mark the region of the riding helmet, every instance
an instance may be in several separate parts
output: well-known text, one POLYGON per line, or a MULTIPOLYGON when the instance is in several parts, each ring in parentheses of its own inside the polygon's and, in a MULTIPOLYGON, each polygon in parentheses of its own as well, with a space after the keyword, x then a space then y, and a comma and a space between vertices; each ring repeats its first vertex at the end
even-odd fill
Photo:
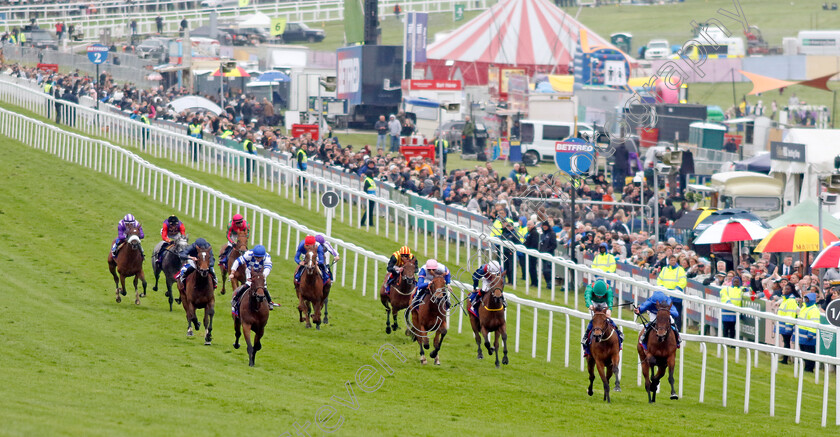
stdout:
POLYGON ((411 253, 410 248, 407 246, 402 246, 398 251, 400 255, 409 255, 410 257, 411 253))
POLYGON ((304 245, 308 246, 316 244, 316 239, 314 236, 310 235, 309 235, 307 236, 306 236, 304 241, 304 245))
POLYGON ((262 245, 256 245, 252 250, 254 256, 259 257, 264 257, 266 254, 266 250, 264 246, 262 245))
POLYGON ((180 221, 178 217, 174 215, 172 215, 167 219, 170 224, 176 224, 180 223, 180 221))
POLYGON ((438 266, 438 265, 437 261, 433 259, 428 259, 425 265, 426 272, 427 271, 432 271, 437 270, 438 266))
POLYGON ((487 271, 488 273, 497 274, 500 272, 500 265, 497 261, 493 260, 487 264, 487 271))
POLYGON ((594 283, 593 288, 593 293, 598 296, 602 296, 606 294, 608 289, 607 284, 602 280, 598 280, 594 283))
POLYGON ((131 214, 126 214, 124 217, 123 221, 126 222, 133 222, 135 221, 135 217, 131 214))
POLYGON ((242 215, 237 213, 233 217, 233 221, 236 222, 240 222, 243 220, 243 216, 242 215))
POLYGON ((325 243, 325 239, 323 235, 317 235, 315 238, 316 242, 323 245, 325 243))

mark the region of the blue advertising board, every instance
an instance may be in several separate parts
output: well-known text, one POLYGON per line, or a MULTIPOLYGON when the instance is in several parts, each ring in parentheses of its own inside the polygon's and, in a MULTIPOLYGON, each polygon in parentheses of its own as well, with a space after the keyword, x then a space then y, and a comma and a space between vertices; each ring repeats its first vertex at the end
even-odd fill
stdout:
POLYGON ((87 54, 90 61, 94 64, 100 64, 104 63, 107 59, 108 55, 108 49, 105 45, 99 44, 92 44, 87 47, 87 54))

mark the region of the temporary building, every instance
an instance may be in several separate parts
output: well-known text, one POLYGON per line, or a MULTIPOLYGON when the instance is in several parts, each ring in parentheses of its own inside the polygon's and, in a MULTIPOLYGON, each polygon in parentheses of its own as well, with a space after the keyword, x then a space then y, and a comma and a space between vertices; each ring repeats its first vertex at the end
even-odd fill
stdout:
POLYGON ((834 160, 840 153, 840 130, 832 129, 794 128, 783 130, 782 141, 789 144, 801 144, 803 153, 795 158, 780 156, 774 156, 771 149, 771 163, 770 176, 781 172, 785 177, 785 188, 784 199, 786 205, 794 205, 805 199, 816 198, 819 192, 819 177, 825 176, 835 173, 834 160))
MULTIPOLYGON (((782 215, 768 222, 774 229, 792 224, 803 223, 810 224, 817 228, 818 224, 818 203, 811 199, 807 199, 787 211, 782 215)), ((834 217, 829 212, 823 211, 823 227, 835 234, 840 235, 840 220, 834 217)))
POLYGON ((488 70, 491 66, 523 69, 528 76, 537 73, 567 74, 574 61, 574 55, 582 29, 588 36, 588 45, 592 47, 615 48, 609 41, 594 33, 548 0, 502 0, 444 38, 429 45, 427 49, 427 76, 437 80, 463 80, 466 85, 483 85, 488 83, 488 70))

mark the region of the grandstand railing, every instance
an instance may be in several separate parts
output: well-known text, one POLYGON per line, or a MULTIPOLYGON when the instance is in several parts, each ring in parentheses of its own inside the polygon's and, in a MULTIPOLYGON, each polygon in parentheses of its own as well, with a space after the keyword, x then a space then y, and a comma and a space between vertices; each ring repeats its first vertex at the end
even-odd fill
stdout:
MULTIPOLYGON (((102 29, 109 29, 112 37, 124 37, 130 34, 129 23, 132 19, 137 21, 137 34, 148 34, 156 32, 155 18, 159 15, 164 16, 163 33, 174 33, 178 31, 181 19, 186 18, 191 29, 208 24, 210 11, 217 11, 221 20, 259 12, 274 17, 284 17, 290 22, 304 22, 308 23, 342 21, 344 10, 343 1, 305 1, 285 2, 262 0, 253 0, 247 7, 229 6, 204 9, 197 0, 171 0, 160 2, 139 4, 120 1, 106 1, 94 3, 96 9, 80 8, 80 4, 12 5, 0 6, 0 13, 5 13, 7 18, 5 23, 9 29, 28 25, 33 17, 38 17, 38 24, 47 30, 52 30, 58 21, 73 24, 83 32, 86 39, 98 39, 102 29)), ((391 18, 394 5, 399 4, 403 12, 422 12, 437 13, 452 12, 455 2, 448 0, 413 0, 409 1, 381 0, 379 4, 379 16, 385 19, 391 18)), ((470 1, 465 3, 467 11, 487 9, 488 0, 481 0, 477 3, 470 1)))
MULTIPOLYGON (((102 137, 142 150, 154 156, 238 182, 246 181, 250 171, 252 183, 321 214, 327 214, 318 199, 323 192, 329 190, 339 193, 344 199, 336 209, 336 219, 355 227, 367 208, 368 201, 374 203, 374 210, 383 220, 376 220, 373 227, 366 224, 365 229, 404 245, 410 245, 421 255, 447 261, 454 260, 459 268, 452 268, 453 276, 469 284, 471 272, 482 263, 496 258, 503 262, 505 247, 511 247, 525 256, 526 272, 531 263, 537 263, 537 298, 541 298, 544 288, 552 301, 556 300, 557 285, 555 280, 544 283, 542 272, 550 270, 550 278, 556 278, 558 272, 563 272, 563 303, 577 309, 580 301, 578 285, 597 276, 610 280, 620 298, 630 296, 637 306, 658 289, 671 297, 683 298, 682 326, 688 326, 690 312, 713 317, 697 317, 698 332, 715 331, 719 337, 722 333, 720 311, 724 309, 738 313, 753 322, 756 334, 762 322, 774 324, 774 343, 778 345, 779 322, 814 328, 836 340, 840 329, 827 325, 789 318, 751 308, 737 307, 699 296, 672 291, 650 284, 649 279, 628 275, 608 274, 568 260, 502 241, 485 233, 387 199, 360 191, 360 180, 338 182, 318 177, 291 167, 285 163, 268 157, 252 155, 217 144, 183 135, 183 128, 174 124, 150 126, 128 118, 122 113, 111 113, 55 99, 36 88, 33 81, 0 76, 0 100, 19 106, 43 116, 56 119, 87 134, 102 137), (302 183, 307 195, 300 199, 297 194, 302 183)), ((530 283, 527 277, 524 289, 527 294, 531 292, 530 283)), ((818 341, 817 354, 823 353, 822 341, 818 341)), ((738 316, 736 331, 740 332, 741 316, 738 316)), ((251 218, 255 224, 257 217, 254 210, 251 218)), ((759 344, 759 335, 754 335, 754 343, 759 344)), ((741 355, 739 348, 736 352, 736 363, 741 355)), ((514 274, 514 289, 519 275, 514 274)))
MULTIPOLYGON (((79 135, 4 109, 0 109, 0 134, 19 141, 26 145, 98 172, 105 173, 133 187, 157 201, 164 203, 221 230, 227 217, 235 210, 253 219, 252 241, 266 245, 269 251, 288 260, 291 252, 302 234, 316 231, 259 206, 248 203, 151 164, 134 153, 105 141, 79 135), (276 222, 276 244, 273 236, 276 222)), ((744 390, 744 413, 749 412, 752 368, 759 365, 752 357, 754 352, 757 359, 759 351, 770 354, 770 390, 769 415, 774 416, 779 355, 790 356, 802 367, 802 360, 813 360, 827 369, 835 365, 835 399, 840 401, 840 375, 837 371, 840 359, 783 348, 724 338, 683 334, 683 341, 699 343, 702 356, 698 401, 705 402, 705 387, 708 344, 723 345, 722 405, 727 407, 729 382, 729 346, 748 350, 744 390)), ((589 314, 572 309, 525 299, 508 292, 507 301, 515 306, 514 351, 519 352, 521 334, 528 329, 521 324, 522 307, 533 310, 531 357, 536 358, 540 313, 548 313, 546 361, 551 362, 554 314, 562 314, 565 320, 564 340, 565 345, 564 366, 570 367, 570 352, 578 338, 571 338, 572 318, 578 319, 582 331, 589 314)), ((337 280, 345 287, 348 277, 352 276, 352 288, 361 288, 362 297, 367 295, 368 285, 372 286, 371 298, 377 299, 378 267, 388 259, 348 242, 332 239, 343 253, 341 268, 335 268, 337 280), (349 254, 354 255, 348 267, 349 254)), ((821 424, 827 425, 830 371, 824 371, 821 424)), ((800 421, 804 388, 804 371, 799 371, 794 421, 800 421)), ((680 348, 678 395, 684 398, 684 348, 680 348)), ((615 322, 623 329, 638 330, 640 325, 620 318, 615 322)), ((77 108, 63 106, 58 111, 79 121, 77 108)), ((470 285, 454 281, 462 301, 470 285)), ((835 424, 840 426, 840 403, 836 402, 835 424)), ((461 332, 464 312, 458 311, 458 331, 461 332)), ((740 309, 719 303, 707 303, 717 308, 740 309)), ((637 385, 641 385, 641 367, 637 360, 637 385)), ((785 319, 799 325, 813 327, 812 323, 785 319)), ((646 284, 636 284, 649 290, 656 288, 646 284)), ((584 360, 580 359, 580 371, 584 370, 584 360)), ((819 373, 815 371, 816 383, 820 383, 819 373)), ((628 345, 635 344, 629 335, 628 345)), ((622 359, 619 374, 625 365, 622 359)), ((687 295, 686 300, 697 299, 687 295)))

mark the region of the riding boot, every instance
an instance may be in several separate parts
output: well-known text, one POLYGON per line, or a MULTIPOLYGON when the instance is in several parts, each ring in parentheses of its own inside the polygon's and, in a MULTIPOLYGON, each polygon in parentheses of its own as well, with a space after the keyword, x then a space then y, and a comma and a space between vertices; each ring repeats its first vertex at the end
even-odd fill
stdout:
POLYGON ((507 306, 506 301, 504 296, 502 296, 501 299, 503 305, 503 309, 504 307, 506 310, 507 306))
POLYGON ((272 310, 273 310, 276 304, 273 301, 269 292, 267 288, 264 288, 264 292, 267 300, 268 300, 269 304, 269 309, 272 310))
POLYGON ((141 245, 140 247, 141 257, 144 261, 145 259, 145 253, 141 245))
POLYGON ((294 280, 295 284, 299 284, 302 271, 302 267, 299 265, 296 271, 294 276, 294 280))
POLYGON ((675 334, 677 344, 677 348, 680 348, 681 346, 681 337, 679 332, 676 327, 676 325, 672 324, 671 326, 675 334))
POLYGON ((217 278, 213 269, 211 267, 210 272, 210 274, 213 281, 214 287, 214 289, 217 288, 218 283, 217 278))

